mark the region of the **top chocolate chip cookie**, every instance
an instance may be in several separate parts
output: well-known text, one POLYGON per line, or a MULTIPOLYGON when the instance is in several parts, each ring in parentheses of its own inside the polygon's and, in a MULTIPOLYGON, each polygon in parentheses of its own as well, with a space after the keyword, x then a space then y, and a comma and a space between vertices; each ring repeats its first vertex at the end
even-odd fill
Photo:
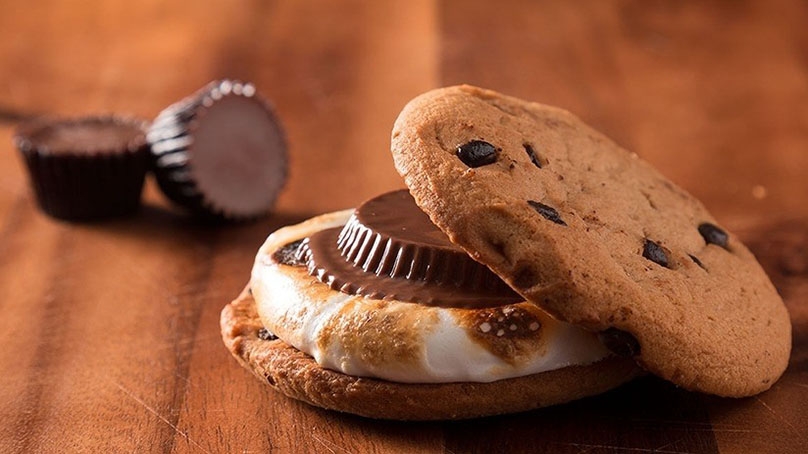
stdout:
POLYGON ((749 250, 716 222, 700 202, 662 176, 657 170, 564 110, 524 101, 475 87, 461 86, 431 91, 409 102, 396 121, 392 138, 394 161, 417 203, 452 240, 499 275, 521 295, 561 319, 602 333, 602 340, 616 352, 634 356, 647 370, 688 389, 726 396, 748 396, 769 388, 785 369, 790 352, 791 328, 788 313, 772 284, 749 250))

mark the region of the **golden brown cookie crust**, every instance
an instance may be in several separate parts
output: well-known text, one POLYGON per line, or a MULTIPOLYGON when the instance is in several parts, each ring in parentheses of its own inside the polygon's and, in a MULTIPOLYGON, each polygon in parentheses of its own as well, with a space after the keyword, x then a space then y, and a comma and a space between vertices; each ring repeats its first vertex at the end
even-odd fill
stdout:
POLYGON ((791 325, 783 302, 749 250, 731 233, 725 247, 709 244, 697 227, 703 223, 718 225, 702 204, 637 157, 623 149, 564 110, 528 102, 474 87, 460 86, 436 90, 417 97, 405 107, 395 124, 392 139, 394 161, 417 203, 446 234, 472 256, 490 267, 517 291, 561 320, 599 331, 611 328, 632 334, 640 345, 639 360, 648 370, 687 389, 727 396, 745 396, 767 390, 786 369, 791 345, 791 325), (457 157, 457 148, 474 140, 491 143, 498 151, 494 161, 474 168, 457 157), (668 267, 645 258, 646 240, 652 240, 666 256, 668 267))
POLYGON ((404 420, 432 420, 461 419, 524 411, 562 403, 601 393, 618 386, 642 374, 632 360, 613 357, 588 366, 574 366, 534 375, 485 383, 405 384, 367 378, 354 377, 322 368, 311 358, 280 340, 263 340, 257 336, 262 326, 249 291, 245 289, 239 297, 223 309, 220 321, 223 340, 237 361, 261 380, 287 396, 324 408, 374 418, 404 420))

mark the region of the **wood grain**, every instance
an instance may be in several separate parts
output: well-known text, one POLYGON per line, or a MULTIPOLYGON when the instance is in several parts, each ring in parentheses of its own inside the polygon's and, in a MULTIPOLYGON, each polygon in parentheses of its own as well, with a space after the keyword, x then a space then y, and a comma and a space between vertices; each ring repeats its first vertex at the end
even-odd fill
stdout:
POLYGON ((374 452, 799 453, 808 446, 808 185, 808 5, 799 1, 615 2, 549 2, 429 0, 384 2, 273 1, 100 2, 90 5, 54 0, 6 6, 0 25, 0 295, 0 452, 300 452, 357 453, 374 452), (668 176, 703 200, 720 221, 748 242, 786 300, 793 319, 794 347, 789 370, 771 391, 750 399, 726 400, 685 392, 655 378, 646 378, 602 396, 546 410, 466 422, 417 424, 375 421, 318 410, 279 396, 241 370, 223 347, 218 332, 218 311, 244 286, 257 247, 272 229, 324 211, 347 207, 383 191, 403 186, 388 154, 391 124, 406 100, 429 88, 465 82, 568 108, 660 168, 668 176), (251 224, 223 227, 201 226, 168 204, 149 181, 142 211, 133 218, 93 224, 70 224, 48 218, 36 209, 20 162, 9 140, 17 121, 44 113, 68 115, 115 111, 147 117, 216 77, 249 79, 274 102, 288 132, 292 156, 291 178, 274 215, 251 224))

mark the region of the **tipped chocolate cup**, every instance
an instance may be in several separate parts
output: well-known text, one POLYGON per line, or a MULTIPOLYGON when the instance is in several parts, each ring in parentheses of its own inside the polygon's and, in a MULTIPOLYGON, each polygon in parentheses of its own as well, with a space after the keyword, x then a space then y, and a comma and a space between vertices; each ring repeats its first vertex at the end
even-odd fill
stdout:
POLYGON ((288 164, 285 136, 281 125, 267 101, 258 96, 252 84, 228 80, 211 82, 193 95, 168 107, 154 120, 147 135, 154 157, 154 171, 159 186, 168 198, 183 207, 201 216, 231 220, 240 220, 254 218, 267 213, 271 210, 286 180, 288 164))
POLYGON ((13 140, 26 165, 38 204, 45 213, 60 219, 75 221, 102 219, 131 214, 138 209, 145 175, 150 165, 150 156, 145 136, 146 122, 137 119, 112 116, 94 116, 74 119, 39 118, 23 124, 17 128, 13 140))

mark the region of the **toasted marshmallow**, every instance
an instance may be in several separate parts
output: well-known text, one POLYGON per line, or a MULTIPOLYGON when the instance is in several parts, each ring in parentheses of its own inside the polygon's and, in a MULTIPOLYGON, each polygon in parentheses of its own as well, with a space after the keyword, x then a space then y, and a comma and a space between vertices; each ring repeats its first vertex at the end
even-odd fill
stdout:
POLYGON ((555 319, 532 303, 524 302, 486 308, 444 308, 394 300, 382 300, 343 293, 310 276, 306 267, 281 264, 272 259, 272 254, 284 246, 321 230, 345 225, 354 210, 346 210, 318 216, 299 224, 283 228, 270 235, 257 254, 250 284, 262 323, 279 338, 315 359, 320 366, 350 375, 370 377, 405 383, 487 382, 539 373, 569 366, 591 364, 611 355, 595 334, 555 319))

